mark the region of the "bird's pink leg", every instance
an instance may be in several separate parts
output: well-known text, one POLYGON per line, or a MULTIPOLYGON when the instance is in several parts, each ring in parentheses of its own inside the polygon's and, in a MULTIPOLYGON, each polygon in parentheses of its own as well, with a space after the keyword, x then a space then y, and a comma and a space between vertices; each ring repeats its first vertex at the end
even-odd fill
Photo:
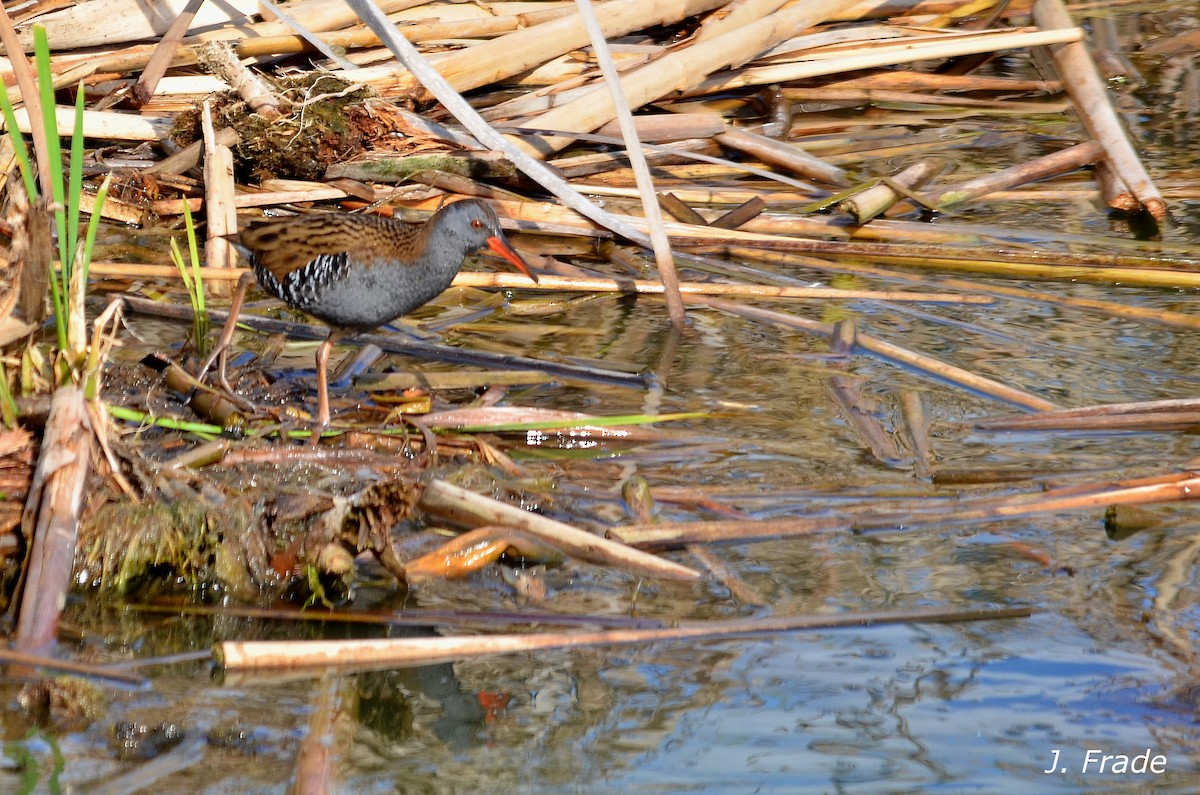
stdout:
MULTIPOLYGON (((344 332, 331 328, 329 333, 318 349, 316 355, 316 360, 318 395, 318 413, 317 424, 319 428, 324 429, 330 425, 330 407, 328 393, 328 364, 333 345, 344 336, 344 332)), ((319 436, 319 431, 314 431, 314 436, 319 436)))

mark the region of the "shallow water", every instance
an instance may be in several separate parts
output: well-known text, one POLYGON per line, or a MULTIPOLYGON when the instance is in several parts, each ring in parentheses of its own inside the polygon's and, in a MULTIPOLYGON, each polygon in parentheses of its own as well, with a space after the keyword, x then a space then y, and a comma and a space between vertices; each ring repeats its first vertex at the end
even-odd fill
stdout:
MULTIPOLYGON (((755 611, 736 604, 719 585, 682 586, 635 579, 585 567, 547 572, 551 599, 539 609, 680 619, 938 607, 965 610, 1001 605, 1033 605, 1031 618, 966 624, 882 626, 731 640, 657 644, 523 655, 344 677, 327 685, 341 706, 342 792, 704 792, 709 793, 1193 792, 1200 764, 1197 694, 1188 652, 1195 646, 1198 512, 1190 503, 1149 509, 1157 523, 1118 542, 1107 537, 1099 510, 967 526, 738 544, 715 549, 772 607, 755 611), (1089 755, 1165 756, 1162 774, 1100 771, 1089 755), (1073 576, 1024 554, 1017 542, 1075 570, 1073 576), (509 697, 506 705, 488 712, 495 693, 509 697), (1044 773, 1057 753, 1060 771, 1044 773)), ((552 513, 598 525, 626 521, 614 497, 621 480, 638 473, 656 487, 704 487, 758 517, 787 515, 843 492, 878 494, 923 486, 909 471, 884 469, 866 455, 829 395, 825 341, 707 310, 690 312, 692 329, 666 364, 659 363, 669 333, 658 301, 600 300, 576 308, 562 321, 580 333, 520 335, 520 318, 509 336, 462 326, 444 336, 457 344, 506 350, 523 338, 528 356, 558 354, 623 362, 658 372, 661 390, 577 385, 513 388, 508 403, 618 415, 646 410, 726 412, 675 426, 704 437, 695 445, 661 443, 599 449, 591 461, 522 460, 530 473, 558 481, 552 513)), ((853 316, 864 331, 1069 405, 1194 396, 1200 368, 1192 332, 1031 302, 1000 300, 989 307, 763 304, 820 319, 853 316)), ((158 793, 284 793, 321 684, 313 680, 222 680, 202 664, 164 666, 148 690, 105 689, 100 713, 82 725, 25 739, 26 723, 9 712, 5 736, 38 759, 48 777, 55 744, 67 761, 59 780, 68 791, 87 792, 142 763, 121 762, 109 734, 118 721, 177 725, 192 737, 212 732, 233 740, 205 745, 201 760, 147 786, 158 793)), ((902 388, 921 393, 941 470, 1096 471, 1112 479, 1187 467, 1200 453, 1196 434, 991 434, 969 430, 963 421, 1012 409, 860 355, 848 371, 894 417, 902 388)), ((244 619, 150 618, 98 609, 81 594, 69 613, 71 626, 84 627, 79 654, 107 659, 208 648, 213 641, 294 632, 244 619)), ((1103 234, 1110 223, 1092 207, 996 205, 953 220, 1103 234)), ((522 606, 492 572, 464 584, 437 584, 415 593, 409 607, 507 609, 522 606)), ((1191 293, 1044 283, 1042 291, 1189 311, 1191 293)), ((1161 123, 1140 129, 1151 172, 1157 173, 1192 156, 1190 128, 1161 123)), ((1179 226, 1166 234, 1176 242, 1200 243, 1200 202, 1174 202, 1179 226)), ((706 515, 663 502, 662 518, 692 519, 706 515)), ((398 608, 387 589, 364 592, 363 600, 398 608)), ((22 791, 17 773, 0 770, 0 791, 22 791)), ((309 367, 309 348, 277 366, 309 367)))

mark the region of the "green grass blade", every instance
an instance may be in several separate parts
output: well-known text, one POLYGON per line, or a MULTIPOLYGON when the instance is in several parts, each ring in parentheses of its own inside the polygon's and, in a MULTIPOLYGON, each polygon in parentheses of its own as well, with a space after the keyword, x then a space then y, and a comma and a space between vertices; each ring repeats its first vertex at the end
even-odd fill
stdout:
POLYGON ((86 232, 84 243, 82 261, 79 265, 82 269, 82 279, 85 285, 88 278, 93 249, 98 227, 101 217, 101 212, 109 191, 112 177, 111 171, 105 178, 98 190, 86 232))
POLYGON ((51 150, 48 157, 51 198, 55 205, 55 216, 59 246, 59 253, 62 266, 60 289, 64 297, 69 283, 73 251, 62 246, 66 238, 65 194, 60 141, 58 130, 49 46, 44 27, 35 25, 33 29, 35 58, 39 91, 42 107, 47 145, 51 150))
POLYGON ((198 251, 198 243, 193 218, 185 200, 184 207, 184 217, 190 258, 196 291, 194 302, 196 311, 200 313, 205 313, 205 293, 200 269, 201 263, 198 251))
POLYGON ((37 188, 30 159, 30 154, 23 137, 19 131, 12 105, 8 98, 7 90, 0 91, 0 109, 3 113, 5 123, 18 163, 27 195, 31 204, 36 201, 37 193, 37 188))
MULTIPOLYGON (((83 151, 84 138, 83 134, 84 84, 80 81, 77 93, 73 128, 70 148, 67 205, 67 234, 66 247, 71 253, 72 263, 75 264, 74 258, 77 251, 81 210, 83 151)), ((92 212, 92 219, 99 217, 99 207, 92 212)))
POLYGON ((67 222, 62 193, 62 159, 59 149, 59 120, 54 111, 54 84, 50 67, 50 45, 46 38, 46 30, 40 25, 34 25, 34 60, 37 67, 37 91, 42 99, 42 118, 46 133, 46 146, 55 148, 46 159, 49 164, 49 174, 42 174, 50 186, 50 199, 55 205, 54 215, 55 229, 59 236, 59 258, 63 266, 57 279, 50 273, 50 296, 54 301, 54 325, 58 334, 60 352, 68 348, 66 306, 67 285, 71 284, 70 263, 72 252, 62 251, 62 241, 66 240, 66 228, 67 222))
POLYGON ((217 438, 224 430, 221 426, 209 424, 182 420, 170 417, 156 417, 144 412, 113 404, 106 404, 107 412, 114 418, 129 422, 166 429, 177 430, 194 433, 206 437, 217 438))

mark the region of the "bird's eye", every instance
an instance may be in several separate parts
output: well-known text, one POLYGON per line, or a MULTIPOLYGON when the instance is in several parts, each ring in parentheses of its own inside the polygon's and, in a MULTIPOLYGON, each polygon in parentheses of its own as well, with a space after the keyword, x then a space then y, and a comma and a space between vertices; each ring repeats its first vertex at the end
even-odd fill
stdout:
POLYGON ((474 219, 471 223, 472 227, 478 229, 482 228, 484 225, 482 221, 478 219, 474 219))

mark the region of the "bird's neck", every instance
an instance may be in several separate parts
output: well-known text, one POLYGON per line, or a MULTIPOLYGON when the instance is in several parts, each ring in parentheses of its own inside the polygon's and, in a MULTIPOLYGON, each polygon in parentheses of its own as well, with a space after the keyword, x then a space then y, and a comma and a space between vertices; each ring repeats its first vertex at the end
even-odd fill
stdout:
POLYGON ((460 236, 456 235, 444 217, 436 216, 421 229, 423 239, 421 249, 426 255, 429 269, 445 277, 448 284, 460 269, 465 257, 472 251, 460 236))

